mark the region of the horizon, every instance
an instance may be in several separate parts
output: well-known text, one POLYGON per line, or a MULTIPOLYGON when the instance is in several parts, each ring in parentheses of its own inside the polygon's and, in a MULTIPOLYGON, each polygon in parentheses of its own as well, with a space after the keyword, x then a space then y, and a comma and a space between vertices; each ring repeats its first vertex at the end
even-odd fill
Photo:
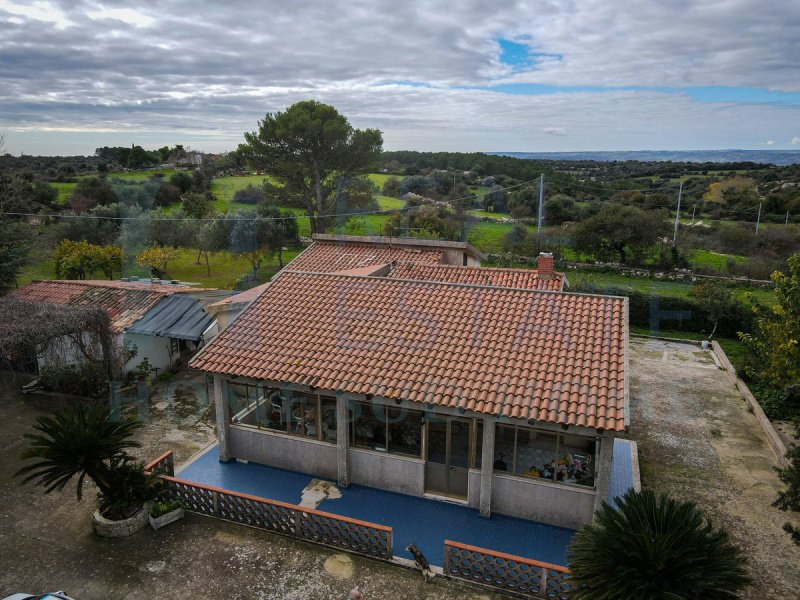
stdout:
POLYGON ((576 152, 728 150, 792 150, 800 147, 800 65, 791 58, 800 54, 800 43, 791 24, 800 22, 800 4, 778 0, 765 12, 756 0, 675 9, 654 0, 633 5, 589 0, 564 5, 533 2, 492 11, 480 2, 375 2, 365 6, 335 6, 315 0, 286 5, 275 1, 259 5, 172 2, 153 7, 122 0, 110 8, 94 0, 0 0, 2 87, 0 94, 0 131, 7 131, 6 150, 14 155, 88 155, 101 146, 139 145, 147 148, 178 144, 209 152, 232 151, 266 114, 279 111, 304 98, 334 105, 355 127, 381 129, 386 150, 484 152, 501 146, 505 152, 576 152))

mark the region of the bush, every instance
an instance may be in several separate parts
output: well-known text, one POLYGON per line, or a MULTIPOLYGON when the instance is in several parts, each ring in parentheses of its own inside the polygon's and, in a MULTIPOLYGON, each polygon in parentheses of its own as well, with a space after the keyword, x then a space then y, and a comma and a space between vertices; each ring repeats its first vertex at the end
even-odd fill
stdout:
POLYGON ((792 395, 789 390, 780 388, 767 383, 757 382, 752 382, 747 385, 768 418, 774 420, 785 420, 800 421, 800 399, 792 395))
MULTIPOLYGON (((629 298, 630 325, 655 330, 674 330, 708 334, 711 330, 710 319, 706 309, 698 302, 690 298, 646 294, 640 291, 626 288, 607 288, 590 283, 577 283, 571 287, 571 291, 625 296, 629 298)), ((735 301, 731 304, 729 312, 719 319, 716 335, 736 339, 740 331, 751 331, 753 315, 745 304, 740 301, 735 301)))
POLYGON ((62 367, 47 365, 40 368, 39 380, 44 390, 87 397, 96 398, 104 395, 107 391, 105 374, 99 366, 90 364, 78 365, 71 364, 62 367))
POLYGON ((156 502, 151 509, 150 514, 153 518, 157 518, 181 508, 186 508, 186 504, 180 499, 174 499, 161 502, 156 502))
POLYGON ((233 201, 238 203, 255 205, 263 201, 264 197, 263 189, 249 184, 246 188, 236 191, 233 197, 233 201))

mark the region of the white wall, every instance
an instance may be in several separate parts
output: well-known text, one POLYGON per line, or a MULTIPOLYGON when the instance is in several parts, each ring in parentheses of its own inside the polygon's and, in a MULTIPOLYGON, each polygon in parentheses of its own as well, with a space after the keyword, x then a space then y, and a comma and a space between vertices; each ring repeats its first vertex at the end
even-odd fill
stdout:
POLYGON ((127 362, 124 368, 125 373, 132 370, 147 357, 151 365, 162 370, 169 369, 172 365, 172 360, 178 358, 178 356, 170 357, 170 338, 138 334, 124 333, 123 338, 136 346, 138 352, 136 356, 127 362))

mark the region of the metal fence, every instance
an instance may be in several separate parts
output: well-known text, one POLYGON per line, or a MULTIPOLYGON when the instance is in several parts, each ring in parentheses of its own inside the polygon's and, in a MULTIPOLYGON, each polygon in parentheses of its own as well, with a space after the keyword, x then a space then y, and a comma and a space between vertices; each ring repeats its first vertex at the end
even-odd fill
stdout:
POLYGON ((546 563, 446 540, 444 565, 443 570, 445 575, 528 597, 567 600, 570 592, 569 571, 566 567, 546 563))
POLYGON ((160 474, 160 478, 168 485, 168 496, 184 501, 187 510, 336 548, 377 558, 391 559, 393 555, 393 529, 389 527, 315 510, 184 480, 174 477, 172 452, 168 452, 147 465, 144 470, 160 474))

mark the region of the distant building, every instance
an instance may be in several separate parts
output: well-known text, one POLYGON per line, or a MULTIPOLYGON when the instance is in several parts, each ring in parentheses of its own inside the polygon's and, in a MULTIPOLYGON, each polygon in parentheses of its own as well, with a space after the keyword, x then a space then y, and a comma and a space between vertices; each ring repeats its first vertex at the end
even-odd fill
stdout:
MULTIPOLYGON (((126 372, 132 370, 146 357, 153 367, 161 370, 173 368, 180 362, 184 362, 210 337, 216 333, 216 325, 212 316, 204 310, 204 305, 227 293, 218 290, 198 288, 157 280, 144 279, 121 281, 91 280, 47 280, 35 281, 13 292, 10 296, 26 300, 64 305, 89 305, 101 307, 108 312, 117 344, 121 346, 126 343, 137 350, 136 356, 123 367, 126 372)), ((73 340, 66 338, 52 342, 46 347, 37 349, 37 360, 40 367, 45 364, 61 366, 82 361, 84 357, 73 340)))

